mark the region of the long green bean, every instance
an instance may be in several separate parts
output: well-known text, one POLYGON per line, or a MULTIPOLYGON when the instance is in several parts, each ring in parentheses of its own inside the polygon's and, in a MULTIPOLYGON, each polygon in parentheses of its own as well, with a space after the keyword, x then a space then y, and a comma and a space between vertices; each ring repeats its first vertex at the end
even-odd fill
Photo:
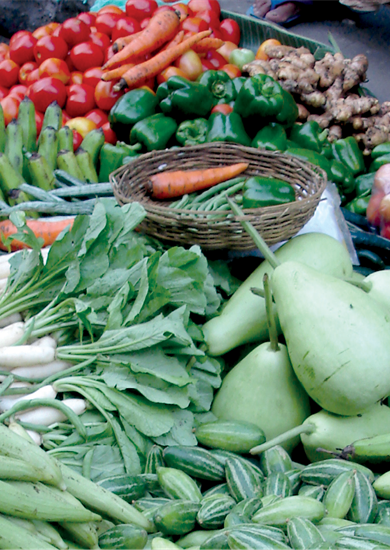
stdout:
POLYGON ((25 192, 29 195, 41 201, 48 202, 63 202, 63 199, 56 196, 53 196, 51 192, 48 192, 37 187, 26 183, 24 183, 19 186, 19 189, 25 192))
POLYGON ((49 196, 60 197, 75 197, 93 195, 97 196, 102 195, 113 195, 112 187, 110 183, 98 183, 92 184, 81 185, 77 187, 69 187, 57 189, 49 192, 49 196))

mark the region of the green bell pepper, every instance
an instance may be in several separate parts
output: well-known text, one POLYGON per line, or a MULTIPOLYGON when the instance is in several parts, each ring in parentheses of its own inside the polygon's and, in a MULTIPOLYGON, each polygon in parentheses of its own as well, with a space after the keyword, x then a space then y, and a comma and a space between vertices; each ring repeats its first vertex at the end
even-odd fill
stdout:
POLYGON ((298 107, 292 95, 286 90, 282 89, 283 98, 284 100, 282 109, 278 112, 275 118, 277 122, 289 127, 295 122, 298 117, 299 112, 298 107))
POLYGON ((371 194, 374 183, 375 172, 370 172, 372 173, 363 174, 355 178, 355 189, 357 197, 362 197, 367 196, 371 194))
POLYGON ((371 152, 371 159, 374 160, 379 157, 388 154, 390 154, 390 141, 388 141, 380 144, 374 147, 371 152))
POLYGON ((334 159, 343 162, 355 176, 366 171, 365 162, 363 154, 356 139, 352 136, 351 136, 337 140, 332 143, 332 148, 334 159))
POLYGON ((369 167, 369 172, 376 172, 382 165, 390 163, 390 153, 388 153, 380 156, 379 156, 372 161, 369 167))
POLYGON ((267 150, 276 151, 285 151, 287 147, 287 137, 286 132, 283 126, 276 122, 272 122, 258 131, 251 143, 251 147, 262 148, 267 150))
POLYGON ((214 97, 208 87, 198 82, 192 82, 180 76, 172 76, 165 82, 159 85, 156 91, 156 96, 162 111, 170 114, 176 119, 203 117, 209 114, 214 104, 214 97))
POLYGON ((301 159, 321 168, 325 171, 329 180, 332 180, 331 163, 326 157, 312 150, 308 149, 300 148, 296 148, 292 147, 287 149, 286 153, 301 159))
POLYGON ((138 122, 134 125, 130 132, 130 144, 140 143, 146 150, 146 151, 161 150, 165 148, 172 137, 174 136, 177 129, 177 123, 172 117, 167 117, 162 113, 157 113, 138 122))
POLYGON ((253 176, 246 181, 243 187, 242 202, 243 208, 257 208, 283 204, 295 201, 295 192, 292 186, 285 181, 279 179, 259 176, 253 176))
POLYGON ((235 100, 237 93, 233 81, 225 71, 219 70, 207 70, 201 74, 198 80, 199 83, 207 87, 214 99, 214 105, 225 103, 228 103, 235 100))
POLYGON ((158 106, 158 100, 154 93, 145 88, 137 88, 126 93, 120 97, 110 111, 109 118, 110 125, 120 140, 128 141, 130 128, 139 121, 154 114, 158 106))
POLYGON ((292 127, 290 133, 290 139, 295 142, 301 147, 321 153, 323 149, 323 144, 327 141, 328 129, 323 130, 320 126, 317 121, 311 120, 301 124, 295 123, 292 127))
POLYGON ((274 117, 283 110, 285 98, 284 91, 280 84, 271 77, 264 74, 258 74, 246 79, 238 93, 233 108, 235 112, 245 118, 262 117, 274 117))
POLYGON ((345 205, 345 208, 351 212, 364 216, 366 215, 366 211, 370 200, 370 195, 366 195, 368 196, 361 197, 357 197, 345 205))
POLYGON ((340 195, 350 195, 355 189, 355 179, 353 174, 347 166, 343 162, 335 160, 330 161, 332 181, 335 183, 340 192, 340 195))
POLYGON ((223 141, 237 143, 246 146, 250 146, 251 141, 244 127, 243 121, 237 113, 233 112, 226 114, 216 112, 209 116, 209 130, 207 136, 207 142, 223 141))
POLYGON ((246 82, 247 78, 242 76, 238 77, 236 77, 232 79, 233 85, 236 91, 236 97, 243 84, 246 82))
POLYGON ((176 141, 182 145, 195 145, 207 142, 207 137, 209 129, 209 124, 207 120, 203 118, 196 118, 198 119, 189 120, 181 122, 178 127, 176 133, 176 141))
POLYGON ((99 156, 100 162, 99 177, 98 175, 99 182, 108 182, 110 173, 122 166, 124 164, 127 157, 136 157, 138 156, 137 152, 138 146, 132 147, 123 143, 117 142, 116 146, 109 143, 104 143, 100 150, 99 156))

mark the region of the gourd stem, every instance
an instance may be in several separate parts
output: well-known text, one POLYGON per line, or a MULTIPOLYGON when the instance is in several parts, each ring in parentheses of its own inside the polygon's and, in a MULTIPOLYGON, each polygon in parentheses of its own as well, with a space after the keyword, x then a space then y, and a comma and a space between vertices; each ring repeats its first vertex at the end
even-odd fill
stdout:
POLYGON ((275 445, 279 445, 303 433, 310 434, 315 430, 315 425, 308 423, 297 426, 262 444, 254 447, 250 450, 250 454, 259 454, 275 446, 275 445))
POLYGON ((363 290, 368 293, 371 290, 372 286, 372 282, 366 281, 359 281, 354 279, 348 278, 347 278, 343 280, 363 290))
POLYGON ((270 342, 270 349, 275 352, 279 351, 280 349, 278 341, 278 333, 275 320, 275 316, 273 310, 273 305, 272 294, 270 286, 269 277, 268 273, 264 273, 263 280, 265 299, 266 314, 267 320, 268 330, 270 342))
POLYGON ((239 221, 247 233, 250 235, 257 247, 264 257, 270 264, 274 269, 281 264, 279 261, 258 232, 253 226, 252 224, 245 219, 245 215, 242 209, 231 199, 227 196, 227 201, 231 209, 235 215, 240 217, 239 221))

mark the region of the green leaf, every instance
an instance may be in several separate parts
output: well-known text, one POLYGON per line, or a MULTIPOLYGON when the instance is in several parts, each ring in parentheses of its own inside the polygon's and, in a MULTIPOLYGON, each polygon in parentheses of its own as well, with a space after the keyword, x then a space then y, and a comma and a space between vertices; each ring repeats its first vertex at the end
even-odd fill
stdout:
POLYGON ((122 456, 125 468, 127 474, 132 475, 137 475, 141 473, 141 467, 139 457, 136 449, 133 443, 130 441, 125 432, 122 428, 119 421, 112 415, 109 415, 110 421, 113 428, 116 440, 122 456))
POLYGON ((87 252, 91 246, 95 245, 96 241, 107 226, 107 221, 106 210, 103 204, 100 200, 97 200, 89 221, 89 227, 85 233, 84 240, 81 247, 78 256, 85 256, 87 252))
POLYGON ((156 437, 169 431, 173 425, 174 421, 172 413, 168 408, 161 405, 153 404, 149 403, 146 399, 140 396, 131 395, 127 392, 122 392, 107 387, 106 396, 116 407, 121 416, 122 416, 139 431, 147 436, 156 437))
POLYGON ((192 446, 197 445, 197 440, 193 432, 194 426, 194 416, 190 411, 186 410, 174 409, 172 413, 174 420, 174 424, 169 433, 153 439, 157 444, 165 446, 172 445, 179 445, 192 446))
POLYGON ((208 263, 210 273, 214 282, 214 285, 224 291, 227 296, 231 296, 238 288, 242 284, 239 280, 231 274, 230 270, 226 261, 218 260, 209 260, 208 263))
POLYGON ((126 473, 120 449, 116 446, 96 445, 94 449, 91 471, 91 480, 95 482, 108 477, 116 475, 122 475, 126 473))

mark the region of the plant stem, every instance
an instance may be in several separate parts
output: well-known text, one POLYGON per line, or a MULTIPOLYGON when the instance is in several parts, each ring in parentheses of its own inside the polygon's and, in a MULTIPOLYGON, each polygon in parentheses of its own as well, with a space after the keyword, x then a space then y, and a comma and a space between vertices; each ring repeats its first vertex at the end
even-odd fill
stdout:
POLYGON ((270 342, 270 349, 275 352, 279 351, 280 349, 278 341, 278 334, 273 307, 272 294, 269 281, 269 277, 266 272, 263 277, 263 281, 265 298, 265 302, 267 322, 270 342))
POLYGON ((310 434, 315 431, 315 425, 308 423, 296 427, 262 444, 252 448, 250 451, 250 454, 259 454, 275 446, 275 445, 279 445, 303 433, 310 434))

